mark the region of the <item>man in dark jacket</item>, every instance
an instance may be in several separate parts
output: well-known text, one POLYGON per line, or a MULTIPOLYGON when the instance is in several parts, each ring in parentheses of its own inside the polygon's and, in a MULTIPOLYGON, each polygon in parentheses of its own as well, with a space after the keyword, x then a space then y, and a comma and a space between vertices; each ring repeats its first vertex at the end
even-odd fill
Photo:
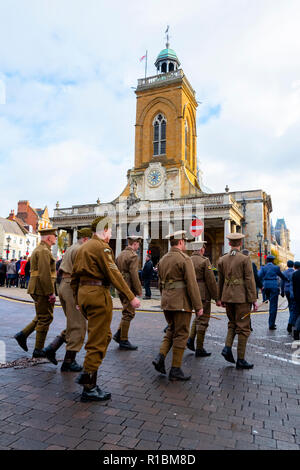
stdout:
POLYGON ((144 299, 151 299, 151 291, 150 287, 154 272, 153 263, 150 257, 147 254, 145 263, 142 272, 142 278, 144 285, 145 291, 145 295, 144 299))
POLYGON ((296 319, 294 333, 294 338, 295 340, 299 340, 300 328, 300 262, 295 262, 294 265, 295 271, 292 276, 291 285, 292 283, 292 289, 291 296, 294 300, 296 304, 296 319))
POLYGON ((292 333, 292 327, 295 326, 296 316, 296 307, 295 300, 291 298, 290 289, 291 280, 294 272, 294 263, 292 260, 288 260, 287 263, 287 269, 283 272, 287 279, 285 280, 281 280, 281 295, 282 297, 286 296, 288 302, 289 314, 290 312, 287 329, 288 333, 292 333))
POLYGON ((6 264, 5 260, 1 260, 0 263, 0 287, 4 286, 5 285, 6 273, 6 264))

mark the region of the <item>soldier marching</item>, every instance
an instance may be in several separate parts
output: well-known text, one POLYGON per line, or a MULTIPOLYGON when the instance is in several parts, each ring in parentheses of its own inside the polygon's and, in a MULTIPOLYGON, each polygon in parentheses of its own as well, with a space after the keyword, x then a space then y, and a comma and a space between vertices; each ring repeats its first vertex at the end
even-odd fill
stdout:
MULTIPOLYGON (((32 322, 14 336, 18 343, 27 352, 27 337, 36 329, 36 340, 33 357, 47 357, 52 363, 57 364, 55 352, 66 341, 66 352, 61 370, 71 372, 82 372, 75 381, 83 386, 81 401, 98 401, 109 400, 111 393, 101 390, 97 384, 97 373, 104 359, 111 339, 112 301, 109 289, 111 285, 117 289, 123 307, 121 320, 118 329, 113 338, 123 350, 136 350, 137 346, 130 343, 128 339, 129 328, 140 302, 137 297, 142 295, 142 287, 138 276, 139 258, 137 254, 141 239, 133 236, 128 237, 128 245, 115 260, 110 244, 112 221, 106 217, 97 217, 90 228, 79 230, 79 241, 68 249, 61 265, 62 279, 59 295, 66 317, 66 329, 45 348, 44 344, 49 327, 53 319, 55 270, 55 261, 51 253, 51 247, 56 241, 55 229, 41 230, 41 243, 34 251, 31 258, 31 278, 28 289, 35 303, 36 315, 32 322), (85 347, 86 352, 83 367, 76 363, 75 357, 83 344, 86 331, 88 335, 85 347)), ((177 231, 167 235, 171 247, 168 253, 161 258, 158 267, 161 307, 168 325, 157 356, 152 362, 155 370, 162 374, 166 374, 165 358, 172 349, 172 362, 168 377, 170 381, 186 381, 192 378, 181 369, 185 349, 194 350, 196 358, 211 356, 204 348, 205 335, 209 324, 211 311, 211 299, 215 300, 216 304, 225 308, 228 319, 228 330, 222 354, 227 361, 236 364, 236 369, 250 369, 254 366, 245 360, 246 347, 251 331, 250 311, 257 310, 257 292, 250 258, 240 252, 244 235, 236 232, 227 235, 232 250, 218 260, 218 286, 209 261, 205 256, 205 241, 192 244, 194 249, 191 257, 186 254, 186 231, 177 231), (232 346, 236 335, 238 337, 237 360, 233 357, 232 346), (195 311, 195 318, 190 329, 191 316, 195 311), (194 344, 196 337, 196 351, 194 344)))

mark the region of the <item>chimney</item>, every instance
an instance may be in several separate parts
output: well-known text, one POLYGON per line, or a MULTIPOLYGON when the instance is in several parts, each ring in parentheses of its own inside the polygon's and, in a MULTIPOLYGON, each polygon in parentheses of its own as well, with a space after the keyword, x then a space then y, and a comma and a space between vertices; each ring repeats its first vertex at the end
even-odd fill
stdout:
POLYGON ((15 213, 13 209, 12 209, 9 215, 8 219, 11 220, 15 220, 16 216, 15 218, 15 213))

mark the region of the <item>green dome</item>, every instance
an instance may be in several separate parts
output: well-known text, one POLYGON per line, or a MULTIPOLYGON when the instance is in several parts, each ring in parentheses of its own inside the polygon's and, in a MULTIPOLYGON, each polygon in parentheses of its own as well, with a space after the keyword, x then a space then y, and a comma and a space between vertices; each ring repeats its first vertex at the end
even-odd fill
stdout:
POLYGON ((170 49, 163 49, 159 54, 157 58, 157 60, 170 59, 178 61, 177 55, 176 54, 174 50, 170 49))

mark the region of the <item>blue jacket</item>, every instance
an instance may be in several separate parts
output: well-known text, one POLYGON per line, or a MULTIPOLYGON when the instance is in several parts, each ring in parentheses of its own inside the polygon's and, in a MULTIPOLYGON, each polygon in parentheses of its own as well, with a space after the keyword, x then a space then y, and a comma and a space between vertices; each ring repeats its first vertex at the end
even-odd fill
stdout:
POLYGON ((279 285, 278 284, 278 278, 279 276, 282 280, 286 280, 286 278, 282 272, 280 270, 279 266, 274 265, 271 261, 265 265, 261 267, 258 274, 261 281, 262 281, 264 289, 265 288, 274 289, 278 289, 279 285))
POLYGON ((283 294, 290 293, 291 289, 291 284, 292 276, 294 272, 294 268, 289 268, 283 272, 286 278, 285 280, 281 280, 281 293, 283 294))

